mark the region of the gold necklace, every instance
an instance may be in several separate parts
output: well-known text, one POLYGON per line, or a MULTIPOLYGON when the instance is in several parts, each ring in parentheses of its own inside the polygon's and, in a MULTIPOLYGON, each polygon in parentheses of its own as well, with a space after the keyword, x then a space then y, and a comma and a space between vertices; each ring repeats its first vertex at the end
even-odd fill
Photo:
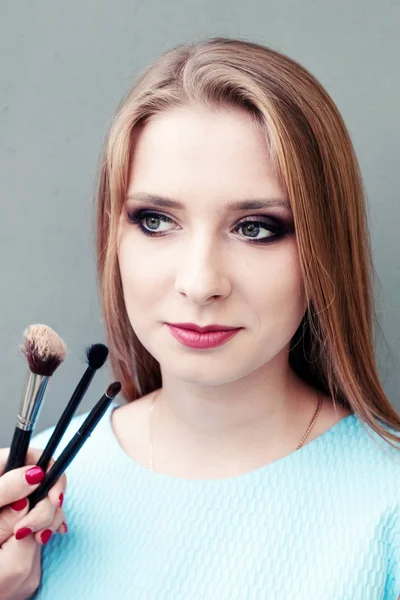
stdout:
MULTIPOLYGON (((148 419, 149 433, 148 460, 148 468, 152 471, 154 471, 154 451, 153 442, 152 421, 151 416, 154 409, 155 401, 156 397, 160 394, 162 388, 159 388, 153 396, 152 400, 149 407, 148 419)), ((322 399, 319 394, 317 408, 309 425, 301 441, 295 450, 301 448, 315 423, 318 415, 320 411, 322 404, 322 399)))

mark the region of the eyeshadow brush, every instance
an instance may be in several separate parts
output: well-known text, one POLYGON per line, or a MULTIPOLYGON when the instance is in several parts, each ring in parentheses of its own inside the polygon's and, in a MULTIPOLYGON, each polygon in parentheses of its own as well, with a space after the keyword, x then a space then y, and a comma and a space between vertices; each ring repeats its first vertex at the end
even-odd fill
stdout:
POLYGON ((74 415, 90 384, 97 370, 103 366, 108 356, 108 348, 103 344, 98 343, 91 346, 86 350, 86 355, 88 366, 71 397, 47 443, 45 448, 37 464, 45 473, 53 455, 74 415))

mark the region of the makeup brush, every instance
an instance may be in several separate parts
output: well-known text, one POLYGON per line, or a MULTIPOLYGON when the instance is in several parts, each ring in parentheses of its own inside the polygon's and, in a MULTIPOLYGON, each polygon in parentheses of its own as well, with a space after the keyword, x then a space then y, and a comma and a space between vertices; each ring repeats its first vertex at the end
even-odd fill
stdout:
POLYGON ((121 390, 121 382, 114 382, 107 388, 106 392, 96 404, 90 412, 81 426, 47 473, 39 486, 28 498, 31 509, 46 496, 48 492, 55 483, 71 463, 91 434, 105 413, 112 401, 121 390))
POLYGON ((54 430, 37 464, 45 473, 51 459, 76 411, 92 380, 97 370, 103 366, 108 356, 108 348, 103 344, 99 343, 91 346, 86 350, 86 354, 88 366, 71 397, 54 430))
POLYGON ((27 451, 34 428, 38 418, 49 380, 55 371, 64 360, 67 350, 64 342, 49 326, 37 324, 29 326, 24 333, 24 343, 20 348, 21 353, 26 357, 28 364, 28 373, 17 419, 16 426, 10 448, 10 452, 4 472, 24 466, 27 451))

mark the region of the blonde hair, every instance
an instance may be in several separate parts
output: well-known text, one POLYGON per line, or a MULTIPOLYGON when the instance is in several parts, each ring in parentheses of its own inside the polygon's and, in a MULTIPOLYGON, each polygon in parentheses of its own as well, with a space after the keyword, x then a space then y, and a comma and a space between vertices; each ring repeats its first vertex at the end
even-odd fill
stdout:
POLYGON ((290 346, 289 361, 296 373, 304 380, 356 414, 384 439, 399 442, 399 438, 387 430, 400 431, 400 417, 386 396, 379 379, 373 348, 373 326, 379 329, 372 289, 374 271, 361 173, 349 134, 336 106, 321 84, 300 64, 275 50, 255 43, 225 38, 213 38, 195 44, 181 45, 166 52, 144 71, 123 99, 112 122, 106 141, 100 171, 97 224, 98 228, 97 253, 102 300, 111 361, 115 375, 122 383, 123 394, 129 402, 161 387, 160 365, 140 342, 131 327, 124 302, 117 256, 117 232, 121 209, 127 194, 134 132, 152 116, 173 107, 199 104, 208 108, 239 107, 248 111, 263 130, 278 181, 287 192, 292 209, 308 308, 290 346))

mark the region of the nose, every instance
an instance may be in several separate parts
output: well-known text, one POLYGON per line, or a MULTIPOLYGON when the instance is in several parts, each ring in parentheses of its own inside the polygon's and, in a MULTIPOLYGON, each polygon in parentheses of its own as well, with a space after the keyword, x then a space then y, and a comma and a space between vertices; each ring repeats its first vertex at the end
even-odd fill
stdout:
POLYGON ((209 242, 200 241, 190 244, 176 269, 175 288, 178 293, 184 295, 192 302, 199 305, 206 305, 217 298, 222 299, 228 296, 231 291, 231 284, 230 279, 224 267, 225 261, 214 245, 209 242))

